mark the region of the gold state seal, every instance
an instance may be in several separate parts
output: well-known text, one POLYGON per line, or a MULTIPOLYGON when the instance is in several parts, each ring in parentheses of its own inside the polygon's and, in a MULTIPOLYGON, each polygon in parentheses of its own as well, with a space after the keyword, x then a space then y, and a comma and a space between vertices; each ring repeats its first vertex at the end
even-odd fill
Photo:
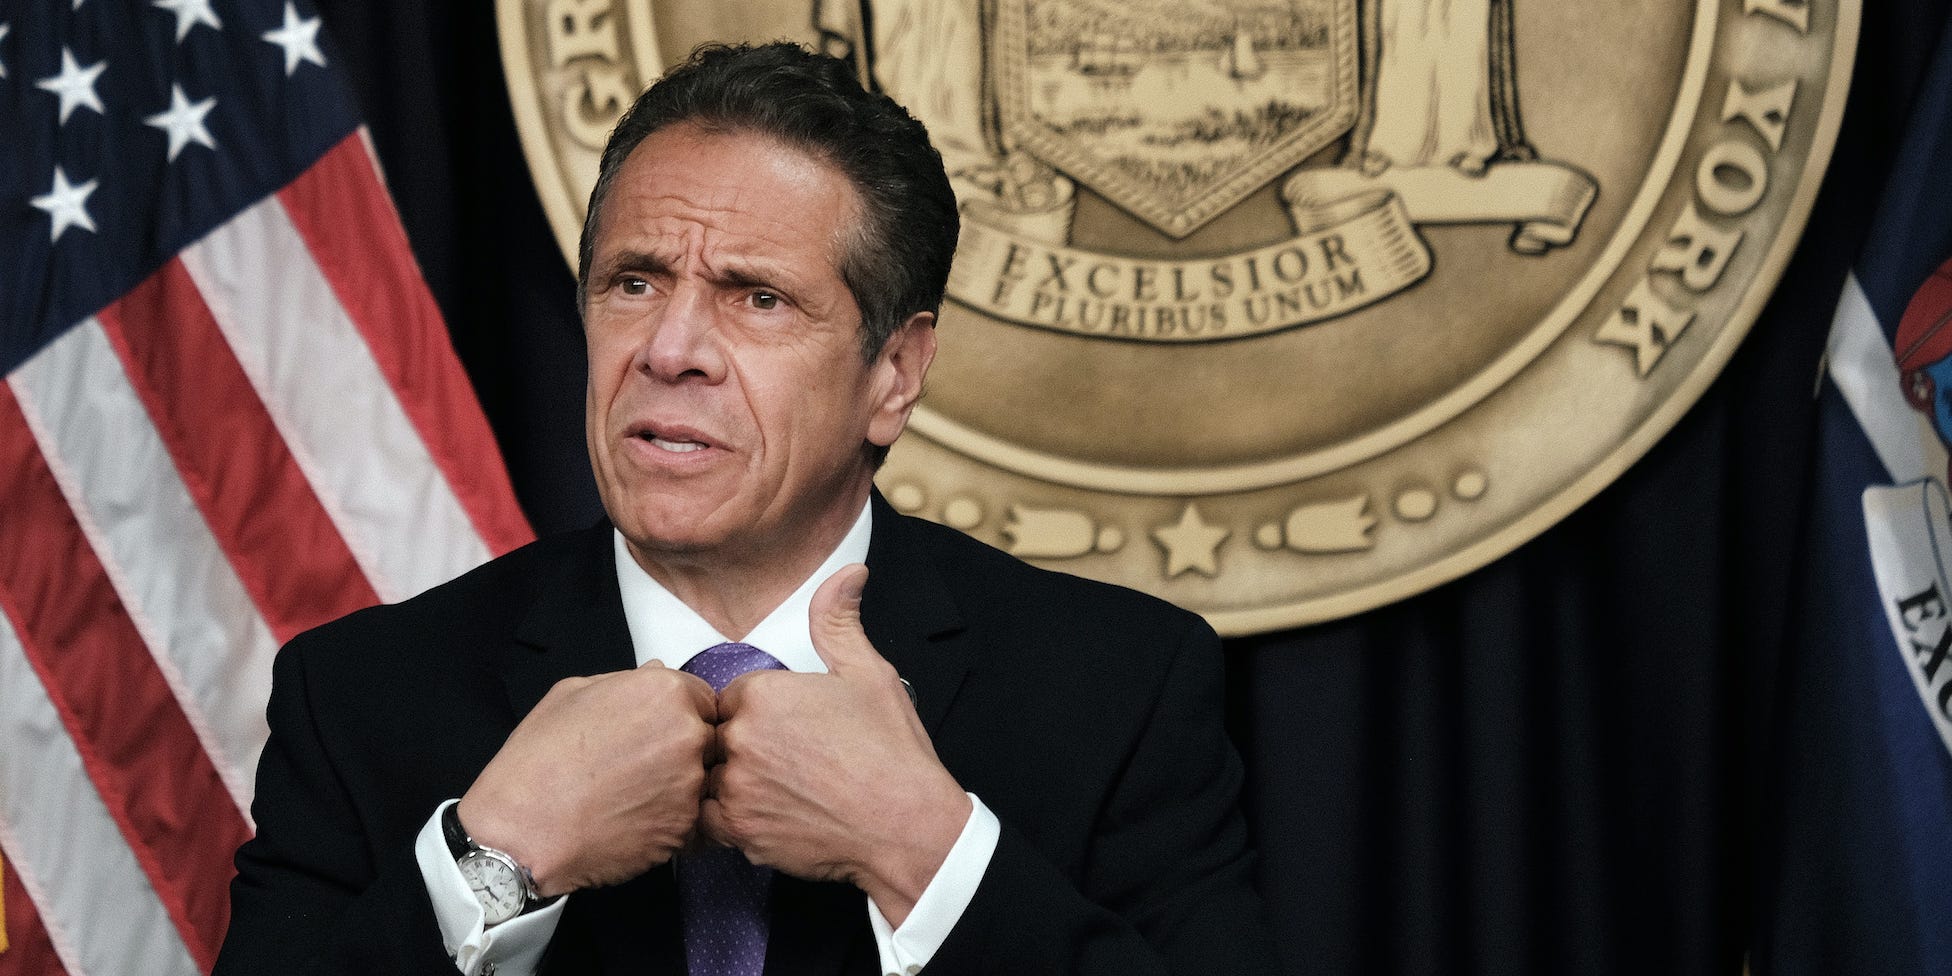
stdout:
POLYGON ((1774 285, 1802 227, 1838 128, 1855 43, 1857 0, 1660 0, 1638 5, 1557 4, 1522 0, 785 0, 744 4, 634 0, 498 0, 509 89, 540 196, 570 258, 606 130, 638 91, 699 41, 791 37, 840 56, 924 120, 949 166, 965 217, 930 394, 879 478, 890 501, 1043 564, 1144 589, 1201 612, 1227 634, 1278 628, 1357 612, 1451 579, 1507 552, 1587 500, 1666 432, 1724 365, 1774 285))

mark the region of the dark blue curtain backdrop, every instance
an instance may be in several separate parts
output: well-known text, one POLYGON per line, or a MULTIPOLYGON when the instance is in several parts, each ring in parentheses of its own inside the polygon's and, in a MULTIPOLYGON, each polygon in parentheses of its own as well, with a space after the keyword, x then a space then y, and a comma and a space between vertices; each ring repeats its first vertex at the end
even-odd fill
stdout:
MULTIPOLYGON (((1777 811, 1762 799, 1780 763, 1781 688, 1821 681, 1784 656, 1813 458, 1813 392, 1836 291, 1862 237, 1930 45, 1948 14, 1945 0, 1900 5, 1866 0, 1858 72, 1836 159, 1801 250, 1745 346, 1700 402, 1643 461, 1565 522, 1486 569, 1419 597, 1340 622, 1230 641, 1230 723, 1250 771, 1248 811, 1263 854, 1262 883, 1294 973, 1738 974, 1778 833, 1777 811)), ((570 280, 530 185, 502 83, 492 5, 478 0, 320 0, 337 56, 354 80, 408 232, 500 441, 524 507, 541 533, 586 524, 599 512, 581 440, 583 357, 570 280)))

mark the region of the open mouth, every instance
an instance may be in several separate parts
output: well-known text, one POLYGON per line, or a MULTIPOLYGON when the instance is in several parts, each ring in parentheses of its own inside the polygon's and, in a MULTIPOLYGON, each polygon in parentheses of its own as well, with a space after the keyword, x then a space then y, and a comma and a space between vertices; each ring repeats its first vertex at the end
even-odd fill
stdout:
POLYGON ((674 453, 689 453, 705 449, 706 445, 700 442, 683 440, 672 440, 646 433, 638 436, 642 439, 663 450, 674 453))
POLYGON ((649 426, 644 426, 632 432, 631 436, 664 452, 675 454, 687 454, 702 451, 713 445, 697 432, 685 429, 666 428, 662 429, 649 426))

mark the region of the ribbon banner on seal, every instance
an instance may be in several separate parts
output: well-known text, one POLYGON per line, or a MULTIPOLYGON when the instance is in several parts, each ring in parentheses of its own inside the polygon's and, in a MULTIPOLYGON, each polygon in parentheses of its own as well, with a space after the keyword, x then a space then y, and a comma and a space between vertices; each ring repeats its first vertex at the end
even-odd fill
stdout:
POLYGON ((1431 255, 1412 224, 1516 220, 1512 249, 1533 254, 1570 241, 1596 191, 1591 179, 1579 171, 1547 163, 1511 165, 1479 176, 1423 171, 1368 176, 1350 169, 1301 171, 1282 188, 1295 233, 1291 238, 1251 250, 1179 260, 1116 256, 1063 245, 1072 202, 1062 198, 1043 211, 1008 210, 979 201, 965 206, 963 233, 948 287, 949 298, 993 318, 1065 333, 1161 343, 1201 342, 1258 335, 1332 319, 1400 292, 1430 273, 1431 255), (1434 182, 1451 179, 1472 181, 1469 196, 1434 182), (1467 212, 1456 207, 1457 199, 1473 200, 1467 212))

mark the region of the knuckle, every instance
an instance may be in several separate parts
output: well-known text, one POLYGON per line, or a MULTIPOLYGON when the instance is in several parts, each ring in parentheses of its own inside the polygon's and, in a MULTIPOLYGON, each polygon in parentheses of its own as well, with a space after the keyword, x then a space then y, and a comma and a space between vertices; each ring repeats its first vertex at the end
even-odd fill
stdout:
POLYGON ((720 766, 713 778, 714 795, 718 796, 722 801, 735 800, 739 797, 749 778, 739 766, 720 766))
POLYGON ((701 768, 687 767, 679 777, 680 785, 679 793, 689 807, 694 808, 697 802, 705 793, 706 778, 701 768))
POLYGON ((738 696, 743 701, 757 696, 763 700, 768 694, 772 680, 778 676, 778 672, 768 671, 753 671, 737 677, 729 688, 736 687, 738 696))
POLYGON ((564 698, 571 695, 592 683, 593 679, 581 676, 572 676, 561 679, 551 686, 544 696, 544 700, 559 701, 564 698))
POLYGON ((736 804, 722 803, 719 806, 719 819, 717 827, 720 834, 729 839, 744 841, 752 836, 750 815, 736 804))

